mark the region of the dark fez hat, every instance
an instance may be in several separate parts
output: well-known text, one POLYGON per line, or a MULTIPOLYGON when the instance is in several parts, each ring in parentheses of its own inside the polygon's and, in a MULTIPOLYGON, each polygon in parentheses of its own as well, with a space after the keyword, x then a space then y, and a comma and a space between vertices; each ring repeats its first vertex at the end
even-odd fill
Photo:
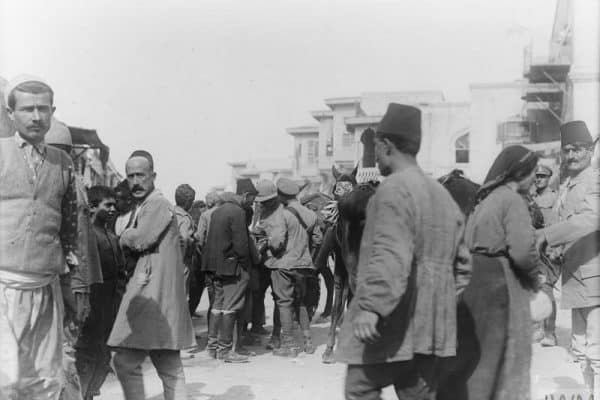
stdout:
POLYGON ((561 138, 561 147, 578 143, 579 144, 586 144, 591 145, 593 142, 591 135, 584 121, 572 121, 564 124, 560 126, 561 138))
POLYGON ((394 103, 390 103, 387 110, 380 123, 377 129, 377 134, 396 136, 405 141, 414 143, 420 146, 421 138, 421 113, 419 109, 411 106, 394 103))
POLYGON ((236 190, 236 194, 238 195, 242 195, 246 193, 250 194, 251 195, 257 195, 257 191, 250 178, 242 178, 237 180, 236 190))

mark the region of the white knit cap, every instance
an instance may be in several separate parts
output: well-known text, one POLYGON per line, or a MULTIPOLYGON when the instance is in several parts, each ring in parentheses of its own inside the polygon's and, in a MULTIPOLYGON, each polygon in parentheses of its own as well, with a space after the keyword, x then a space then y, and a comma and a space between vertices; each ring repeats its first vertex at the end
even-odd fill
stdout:
POLYGON ((50 86, 46 81, 39 77, 32 75, 26 74, 22 74, 17 76, 10 80, 4 88, 3 92, 5 104, 8 105, 8 99, 11 92, 18 86, 23 83, 28 82, 37 82, 42 83, 50 87, 50 86))
POLYGON ((44 142, 49 145, 64 145, 73 146, 71 133, 67 126, 67 125, 53 117, 51 123, 50 127, 44 138, 44 142))

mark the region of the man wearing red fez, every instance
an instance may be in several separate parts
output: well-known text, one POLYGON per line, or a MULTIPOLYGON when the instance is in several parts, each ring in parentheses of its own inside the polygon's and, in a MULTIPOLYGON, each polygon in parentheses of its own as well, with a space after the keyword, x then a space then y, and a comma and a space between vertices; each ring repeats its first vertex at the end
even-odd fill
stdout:
POLYGON ((470 265, 467 250, 463 243, 464 217, 445 187, 426 175, 416 162, 421 140, 421 112, 414 107, 391 103, 378 128, 375 141, 378 166, 385 179, 369 202, 357 271, 356 291, 341 329, 337 356, 338 360, 348 364, 345 386, 345 395, 347 400, 360 400, 380 399, 381 389, 393 384, 399 399, 434 399, 436 392, 436 371, 441 360, 456 355, 456 314, 457 292, 466 286, 466 281, 455 278, 468 276, 470 265))
POLYGON ((561 136, 562 158, 567 176, 560 189, 556 209, 558 213, 558 222, 539 231, 539 241, 562 252, 563 266, 561 308, 572 310, 572 348, 579 361, 586 384, 590 390, 594 390, 595 397, 600 399, 600 237, 598 233, 600 221, 600 173, 591 164, 593 141, 585 123, 581 121, 572 121, 561 126, 561 136))

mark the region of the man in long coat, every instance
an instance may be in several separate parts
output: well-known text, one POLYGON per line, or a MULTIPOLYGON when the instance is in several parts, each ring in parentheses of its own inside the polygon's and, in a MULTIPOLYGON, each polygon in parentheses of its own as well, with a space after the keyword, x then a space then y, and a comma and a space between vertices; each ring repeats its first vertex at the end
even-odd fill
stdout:
POLYGON ((172 204, 154 187, 155 174, 152 157, 147 151, 134 151, 126 164, 126 172, 132 195, 136 199, 135 216, 132 225, 126 228, 120 237, 120 244, 138 257, 133 275, 129 281, 108 342, 109 346, 117 348, 113 361, 127 400, 145 399, 142 371, 142 363, 148 355, 163 383, 165 400, 186 399, 184 374, 179 350, 195 345, 194 336, 184 290, 184 267, 178 229, 172 204))
POLYGON ((539 232, 541 242, 546 241, 550 247, 562 249, 563 259, 561 308, 571 309, 572 319, 572 350, 579 360, 586 385, 600 398, 600 201, 600 173, 591 163, 593 141, 584 121, 572 121, 561 126, 561 138, 562 154, 568 176, 561 186, 556 208, 558 212, 558 223, 545 228, 539 232))
POLYGON ((414 107, 391 103, 377 130, 376 149, 379 170, 385 179, 368 205, 366 223, 360 249, 356 291, 341 329, 337 356, 338 360, 348 364, 345 388, 346 399, 353 400, 379 399, 382 388, 393 384, 400 399, 435 399, 436 372, 442 359, 456 355, 456 313, 457 291, 466 285, 466 279, 457 282, 457 277, 465 278, 470 270, 468 252, 463 243, 464 219, 460 210, 446 189, 424 173, 418 165, 415 158, 420 146, 421 130, 421 113, 414 107))

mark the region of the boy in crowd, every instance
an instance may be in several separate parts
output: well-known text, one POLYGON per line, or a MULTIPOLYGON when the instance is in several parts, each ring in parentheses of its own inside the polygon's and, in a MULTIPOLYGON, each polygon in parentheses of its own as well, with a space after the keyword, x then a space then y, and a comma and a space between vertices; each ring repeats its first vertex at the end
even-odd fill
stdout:
POLYGON ((110 228, 110 224, 116 212, 116 196, 113 190, 105 186, 93 186, 88 191, 88 198, 93 226, 99 253, 101 266, 104 282, 92 285, 90 297, 90 314, 83 326, 82 331, 76 346, 76 364, 81 383, 82 393, 85 400, 90 400, 95 396, 99 395, 99 390, 109 371, 110 352, 106 344, 107 340, 112 328, 124 289, 124 259, 118 243, 118 238, 110 228))

